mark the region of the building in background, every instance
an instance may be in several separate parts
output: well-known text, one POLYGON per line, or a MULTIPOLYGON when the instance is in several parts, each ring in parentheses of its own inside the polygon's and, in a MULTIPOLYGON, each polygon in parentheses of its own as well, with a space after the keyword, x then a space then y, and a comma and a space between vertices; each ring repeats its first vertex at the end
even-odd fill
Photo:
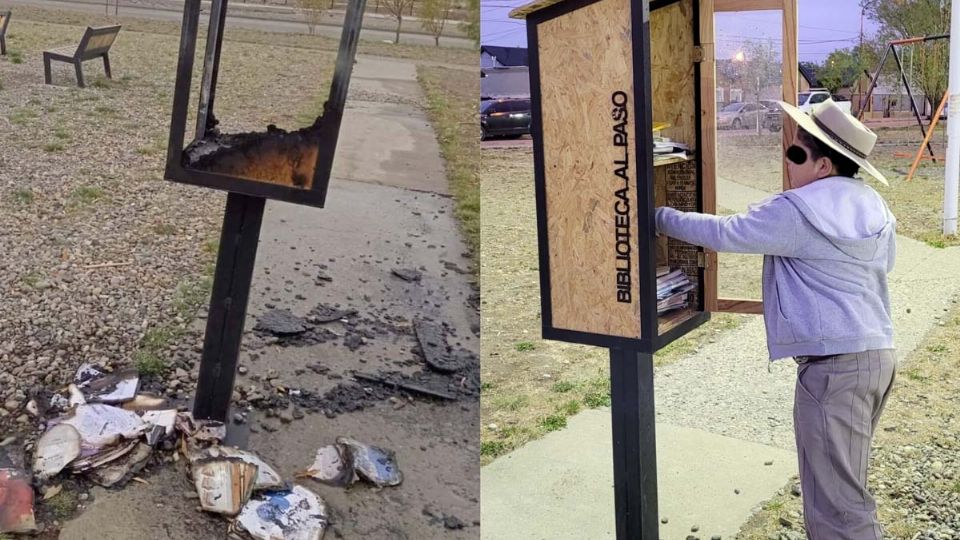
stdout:
POLYGON ((481 68, 480 100, 515 98, 521 98, 525 99, 530 97, 530 90, 529 69, 525 66, 513 66, 515 67, 481 68))
POLYGON ((483 45, 481 47, 481 68, 513 67, 528 66, 528 53, 526 48, 483 45))

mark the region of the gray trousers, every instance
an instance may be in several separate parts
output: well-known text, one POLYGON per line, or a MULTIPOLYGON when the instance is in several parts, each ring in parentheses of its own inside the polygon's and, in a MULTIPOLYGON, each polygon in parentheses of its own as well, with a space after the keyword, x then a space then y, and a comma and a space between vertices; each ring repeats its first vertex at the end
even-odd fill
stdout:
POLYGON ((805 524, 808 540, 881 540, 883 536, 876 512, 876 502, 867 488, 867 472, 872 438, 895 378, 896 356, 894 350, 873 350, 860 353, 834 356, 816 360, 799 358, 795 395, 794 420, 805 524))

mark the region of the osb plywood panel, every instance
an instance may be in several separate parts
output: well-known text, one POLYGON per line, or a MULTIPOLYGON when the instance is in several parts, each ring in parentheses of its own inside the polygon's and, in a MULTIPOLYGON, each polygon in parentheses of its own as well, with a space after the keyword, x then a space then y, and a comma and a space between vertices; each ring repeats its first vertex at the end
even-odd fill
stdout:
POLYGON ((509 12, 509 17, 519 19, 525 18, 532 13, 561 2, 565 0, 540 0, 521 6, 509 12))
POLYGON ((630 8, 629 0, 602 0, 538 25, 542 127, 553 327, 623 337, 639 337, 639 308, 636 167, 632 71, 630 8))
POLYGON ((695 97, 693 21, 693 0, 682 0, 677 3, 651 12, 650 17, 652 79, 652 105, 654 121, 663 121, 672 125, 661 133, 666 137, 690 144, 692 151, 696 140, 696 104, 695 97))

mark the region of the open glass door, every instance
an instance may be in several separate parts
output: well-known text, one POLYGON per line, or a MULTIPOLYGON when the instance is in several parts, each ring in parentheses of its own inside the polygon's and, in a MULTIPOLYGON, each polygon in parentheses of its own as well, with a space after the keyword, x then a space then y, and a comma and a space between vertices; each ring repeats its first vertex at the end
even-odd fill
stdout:
MULTIPOLYGON (((704 95, 704 117, 715 119, 710 130, 705 129, 705 136, 715 139, 715 170, 704 169, 705 183, 716 187, 712 190, 704 189, 704 212, 725 215, 743 212, 750 205, 761 201, 787 188, 786 172, 783 162, 784 149, 791 144, 795 126, 776 104, 777 99, 796 104, 799 73, 797 59, 797 0, 712 0, 712 11, 704 14, 713 23, 702 38, 713 44, 703 50, 714 62, 713 81, 703 80, 704 87, 712 82, 712 96, 704 95)), ((707 253, 705 293, 708 312, 762 313, 761 290, 762 256, 707 253)))

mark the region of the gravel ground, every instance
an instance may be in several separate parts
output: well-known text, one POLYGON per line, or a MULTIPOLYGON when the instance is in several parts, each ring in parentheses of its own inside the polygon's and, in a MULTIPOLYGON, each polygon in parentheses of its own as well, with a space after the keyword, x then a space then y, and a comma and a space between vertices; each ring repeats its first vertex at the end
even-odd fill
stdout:
MULTIPOLYGON (((763 321, 757 316, 735 331, 724 334, 701 347, 698 353, 656 370, 658 421, 695 428, 786 449, 794 449, 792 406, 796 367, 792 361, 778 361, 768 368, 763 321)), ((898 265, 891 276, 890 283, 898 357, 902 362, 916 348, 929 330, 943 323, 944 310, 953 307, 951 298, 960 288, 960 283, 953 277, 960 268, 960 258, 955 250, 938 250, 901 238, 898 245, 898 265)))
MULTIPOLYGON (((76 89, 69 65, 54 66, 54 86, 43 85, 41 51, 75 39, 66 26, 20 20, 13 33, 22 63, 0 60, 3 75, 0 105, 0 245, 0 373, 0 434, 21 429, 29 421, 22 408, 30 396, 42 387, 65 383, 80 363, 89 361, 111 366, 130 364, 144 336, 159 329, 176 332, 193 314, 183 312, 183 287, 197 283, 207 270, 216 248, 223 197, 222 193, 165 182, 162 177, 178 40, 174 35, 122 32, 111 54, 115 81, 102 79, 102 68, 92 61, 85 66, 89 88, 76 89)), ((289 126, 303 121, 316 106, 317 81, 329 78, 330 54, 300 48, 268 47, 227 40, 224 48, 218 107, 225 129, 261 129, 267 123, 289 126), (300 66, 296 71, 284 68, 286 61, 300 66), (250 62, 261 67, 255 73, 246 68, 250 62)), ((174 353, 194 350, 201 341, 197 338, 152 344, 167 361, 174 353)))
MULTIPOLYGON (((955 307, 950 315, 942 318, 943 326, 938 324, 900 365, 894 390, 873 443, 869 485, 878 502, 880 520, 886 532, 885 538, 893 540, 954 540, 960 536, 960 406, 959 378, 960 368, 960 308, 955 307)), ((795 477, 745 525, 737 537, 743 540, 758 540, 803 538, 801 498, 795 477)))

